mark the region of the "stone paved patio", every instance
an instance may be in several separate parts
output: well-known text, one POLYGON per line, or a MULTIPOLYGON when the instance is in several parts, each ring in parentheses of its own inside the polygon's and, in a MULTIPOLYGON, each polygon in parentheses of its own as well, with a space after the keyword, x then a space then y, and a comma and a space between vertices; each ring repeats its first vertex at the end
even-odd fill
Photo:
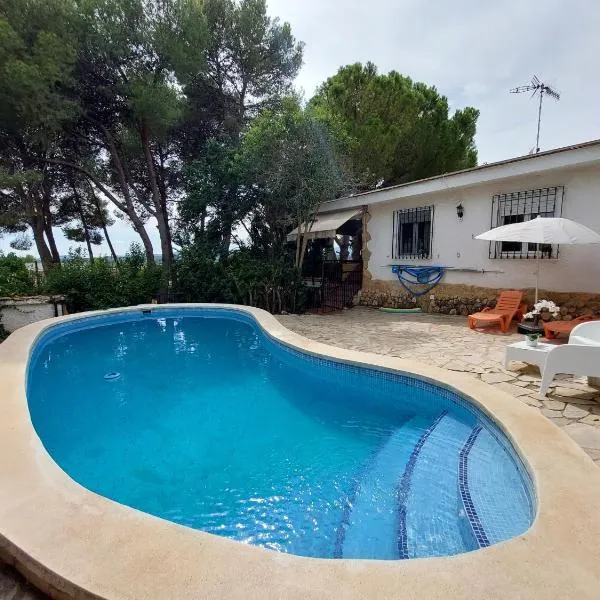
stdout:
POLYGON ((351 310, 323 315, 289 315, 277 317, 281 323, 290 329, 309 338, 335 346, 416 360, 450 370, 463 372, 504 390, 520 401, 532 406, 569 434, 600 466, 600 389, 589 386, 585 377, 557 375, 546 397, 541 397, 537 392, 541 378, 538 368, 521 362, 511 362, 508 370, 504 369, 504 345, 523 339, 517 332, 505 334, 489 331, 475 331, 468 329, 465 317, 427 314, 394 314, 357 306, 351 310))

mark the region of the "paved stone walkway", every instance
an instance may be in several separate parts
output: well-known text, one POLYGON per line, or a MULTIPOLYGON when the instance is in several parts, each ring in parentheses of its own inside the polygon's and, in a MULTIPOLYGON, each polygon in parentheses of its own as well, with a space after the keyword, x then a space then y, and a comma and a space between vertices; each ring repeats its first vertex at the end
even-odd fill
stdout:
POLYGON ((570 435, 600 465, 600 389, 588 386, 586 377, 557 375, 545 398, 537 393, 541 379, 538 368, 521 362, 510 362, 508 371, 504 369, 504 348, 506 344, 521 340, 522 336, 515 332, 506 334, 490 331, 476 331, 468 329, 465 317, 427 314, 394 314, 357 306, 350 310, 322 315, 288 315, 278 317, 279 321, 288 328, 306 337, 336 346, 411 359, 450 370, 463 372, 505 390, 519 400, 535 408, 570 435))

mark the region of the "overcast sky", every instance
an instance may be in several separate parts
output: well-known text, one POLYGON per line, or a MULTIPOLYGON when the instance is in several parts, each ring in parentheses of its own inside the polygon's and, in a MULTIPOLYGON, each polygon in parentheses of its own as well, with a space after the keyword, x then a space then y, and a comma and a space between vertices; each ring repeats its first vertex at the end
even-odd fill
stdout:
MULTIPOLYGON (((480 164, 526 154, 535 147, 538 103, 529 94, 511 95, 508 89, 529 83, 534 74, 561 93, 560 101, 544 100, 540 147, 544 150, 600 138, 600 0, 419 0, 268 0, 270 14, 290 23, 294 35, 305 43, 304 64, 296 82, 308 99, 321 82, 335 73, 340 66, 357 62, 373 61, 381 73, 394 70, 435 87, 448 98, 452 109, 473 106, 480 110, 476 139, 480 164)), ((118 222, 111 230, 117 252, 123 253, 137 237, 126 223, 118 222)), ((59 250, 65 253, 71 244, 58 233, 59 250)), ((160 247, 155 227, 149 223, 148 228, 158 252, 160 247)), ((9 250, 7 238, 0 240, 0 249, 9 250)), ((108 252, 103 245, 99 253, 108 252)))

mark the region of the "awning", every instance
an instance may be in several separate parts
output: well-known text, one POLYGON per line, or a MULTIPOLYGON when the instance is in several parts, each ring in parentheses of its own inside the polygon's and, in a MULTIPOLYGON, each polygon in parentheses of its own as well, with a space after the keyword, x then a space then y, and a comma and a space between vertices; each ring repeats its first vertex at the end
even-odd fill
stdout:
MULTIPOLYGON (((338 229, 347 222, 358 217, 362 214, 362 207, 348 210, 332 212, 323 214, 317 214, 314 221, 306 227, 306 223, 303 223, 300 229, 301 233, 307 230, 306 237, 309 239, 316 239, 331 238, 335 237, 337 229, 338 229)), ((295 241, 298 234, 298 228, 296 228, 286 236, 288 241, 295 241)))

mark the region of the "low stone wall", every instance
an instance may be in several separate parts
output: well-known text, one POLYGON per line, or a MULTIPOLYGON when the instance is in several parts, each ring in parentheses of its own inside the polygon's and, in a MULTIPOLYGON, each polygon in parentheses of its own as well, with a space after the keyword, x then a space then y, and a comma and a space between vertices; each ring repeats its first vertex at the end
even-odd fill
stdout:
MULTIPOLYGON (((441 284, 422 296, 414 297, 410 294, 397 282, 372 280, 366 281, 359 297, 359 304, 366 306, 396 308, 421 308, 424 312, 457 315, 466 315, 479 311, 486 306, 493 307, 500 290, 496 289, 462 285, 441 284)), ((557 293, 546 290, 539 290, 539 298, 554 301, 561 309, 561 319, 569 320, 588 312, 592 312, 600 317, 600 294, 557 293)), ((523 290, 526 294, 524 298, 530 309, 534 303, 535 293, 533 289, 523 290)))
POLYGON ((31 297, 16 297, 0 298, 0 324, 9 334, 19 328, 34 322, 49 318, 66 314, 63 297, 39 296, 31 297))

